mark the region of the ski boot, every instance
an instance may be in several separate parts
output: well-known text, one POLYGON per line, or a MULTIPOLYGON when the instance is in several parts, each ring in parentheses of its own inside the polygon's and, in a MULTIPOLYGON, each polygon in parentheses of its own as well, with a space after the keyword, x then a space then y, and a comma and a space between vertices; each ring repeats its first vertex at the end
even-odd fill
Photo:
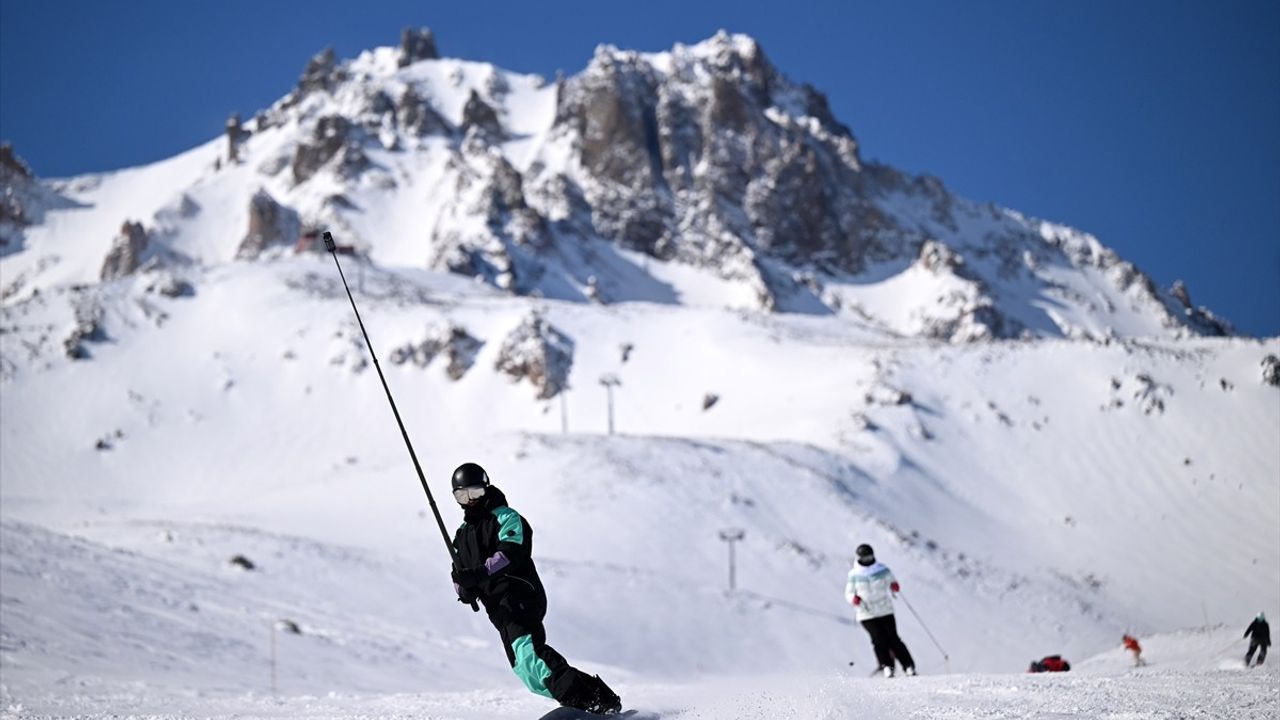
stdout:
POLYGON ((893 678, 895 675, 895 670, 893 666, 886 666, 882 668, 883 677, 888 678, 893 678))
POLYGON ((904 675, 910 677, 918 675, 913 665, 908 667, 904 668, 904 675))

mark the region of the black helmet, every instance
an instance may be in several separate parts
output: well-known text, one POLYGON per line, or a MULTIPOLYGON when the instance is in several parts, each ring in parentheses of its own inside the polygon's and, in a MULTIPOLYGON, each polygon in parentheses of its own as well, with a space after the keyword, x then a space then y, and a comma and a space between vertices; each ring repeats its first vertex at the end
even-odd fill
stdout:
POLYGON ((468 462, 461 465, 455 470, 452 476, 452 489, 456 490, 464 488, 485 487, 490 485, 490 480, 485 470, 477 464, 468 462))
POLYGON ((858 546, 856 550, 857 559, 858 563, 865 566, 869 566, 875 562, 875 557, 873 548, 868 544, 865 543, 858 546))

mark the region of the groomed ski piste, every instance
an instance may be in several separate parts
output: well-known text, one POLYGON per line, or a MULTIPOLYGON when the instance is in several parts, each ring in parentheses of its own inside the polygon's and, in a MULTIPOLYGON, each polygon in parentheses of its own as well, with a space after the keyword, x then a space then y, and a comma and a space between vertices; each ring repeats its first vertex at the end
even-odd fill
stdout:
MULTIPOLYGON (((935 718, 1274 718, 1277 680, 1275 670, 1245 670, 1240 660, 1212 660, 1216 642, 1235 634, 1219 628, 1150 638, 1149 648, 1161 654, 1161 665, 1134 669, 1128 658, 1113 652, 1093 658, 1072 672, 1053 675, 965 674, 916 678, 908 682, 861 679, 843 673, 706 678, 696 683, 661 683, 630 680, 615 686, 642 709, 636 717, 717 720, 769 718, 804 720, 935 718)), ((316 720, 351 718, 427 718, 433 720, 494 720, 538 718, 549 710, 547 701, 507 689, 401 693, 340 692, 272 694, 260 691, 230 692, 163 691, 140 682, 108 689, 89 681, 28 708, 11 704, 3 717, 95 717, 306 718, 316 720)))
MULTIPOLYGON (((756 289, 704 267, 649 258, 596 240, 588 249, 616 301, 516 295, 424 264, 421 199, 456 181, 437 137, 418 153, 368 149, 385 174, 344 186, 328 167, 302 185, 262 175, 311 131, 295 118, 253 136, 242 164, 214 171, 221 141, 150 166, 52 182, 61 197, 0 261, 0 713, 7 717, 538 719, 555 704, 528 693, 509 670, 493 627, 454 599, 447 557, 330 256, 275 248, 252 260, 235 260, 259 182, 301 210, 323 208, 341 242, 359 232, 370 260, 341 259, 391 389, 450 530, 462 519, 448 494, 448 474, 462 461, 480 462, 535 529, 534 555, 549 596, 548 641, 578 667, 601 674, 631 707, 666 718, 1273 718, 1280 715, 1278 663, 1245 669, 1242 631, 1259 610, 1280 618, 1280 390, 1263 379, 1280 339, 1202 338, 1168 322, 1159 302, 1092 269, 1024 256, 1030 274, 986 283, 1009 317, 1042 318, 1029 338, 946 342, 921 334, 973 286, 904 258, 830 284, 848 299, 840 312, 766 312, 748 305, 756 289), (872 679, 871 644, 841 596, 855 546, 871 543, 932 635, 900 601, 897 627, 918 661, 919 678, 872 679), (518 379, 498 369, 500 357, 537 350, 505 344, 534 318, 573 342, 562 391, 544 399, 533 372, 518 379), (123 218, 153 223, 171 260, 99 283, 103 255, 123 218), (422 347, 460 327, 473 339, 451 375, 446 351, 428 361, 422 347), (1053 653, 1070 659, 1071 673, 1026 675, 1028 662, 1053 653), (743 529, 731 593, 722 529, 743 529), (1119 643, 1126 630, 1141 639, 1149 666, 1135 669, 1119 643), (613 376, 613 435, 601 379, 613 376), (356 211, 325 205, 340 190, 356 211)), ((359 58, 353 75, 429 81, 440 110, 454 124, 471 89, 499 85, 491 65, 432 59, 398 70, 391 48, 359 58)), ((504 112, 514 138, 501 148, 514 165, 566 162, 544 132, 554 107, 539 79, 507 74, 504 112)), ((956 229, 932 228, 950 244, 1036 224, 1009 212, 961 211, 956 229)), ((1094 238, 1046 224, 1024 241, 1092 257, 1106 254, 1094 238)), ((995 255, 973 254, 970 269, 993 267, 995 255)), ((719 37, 684 54, 718 53, 719 37)))

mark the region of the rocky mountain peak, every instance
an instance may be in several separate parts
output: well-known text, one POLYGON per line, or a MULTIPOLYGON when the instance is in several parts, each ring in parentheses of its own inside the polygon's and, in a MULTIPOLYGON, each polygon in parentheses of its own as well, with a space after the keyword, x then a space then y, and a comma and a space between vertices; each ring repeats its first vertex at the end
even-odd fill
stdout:
POLYGON ((17 155, 11 143, 5 142, 0 144, 0 182, 7 184, 13 182, 18 178, 30 179, 35 177, 23 159, 17 155))
POLYGON ((416 28, 407 27, 402 30, 399 56, 397 61, 398 67, 405 67, 421 60, 439 59, 434 33, 428 28, 414 29, 416 28))
POLYGON ((299 80, 296 91, 299 96, 304 96, 312 92, 321 91, 331 92, 337 83, 341 81, 343 77, 336 60, 335 53, 333 47, 328 47, 311 58, 299 80))

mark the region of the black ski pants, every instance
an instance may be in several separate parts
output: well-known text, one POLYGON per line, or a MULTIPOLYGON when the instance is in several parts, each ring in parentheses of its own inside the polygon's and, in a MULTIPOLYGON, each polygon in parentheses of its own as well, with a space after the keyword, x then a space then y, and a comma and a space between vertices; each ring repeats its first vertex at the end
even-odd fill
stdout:
POLYGON ((1268 645, 1260 643, 1256 638, 1251 640, 1250 644, 1245 657, 1246 665, 1250 665, 1255 651, 1259 652, 1258 653, 1257 665, 1262 665, 1266 659, 1268 645))
POLYGON ((537 597, 513 602, 506 601, 494 603, 489 613, 489 620, 499 632, 508 661, 515 673, 530 691, 553 699, 563 704, 572 703, 591 688, 594 678, 572 667, 561 654, 547 644, 543 622, 546 610, 545 601, 537 597))
POLYGON ((914 667, 914 662, 906 646, 896 632, 896 621, 893 613, 885 616, 861 621, 862 625, 871 638, 875 655, 880 667, 893 667, 895 659, 905 669, 914 667))

